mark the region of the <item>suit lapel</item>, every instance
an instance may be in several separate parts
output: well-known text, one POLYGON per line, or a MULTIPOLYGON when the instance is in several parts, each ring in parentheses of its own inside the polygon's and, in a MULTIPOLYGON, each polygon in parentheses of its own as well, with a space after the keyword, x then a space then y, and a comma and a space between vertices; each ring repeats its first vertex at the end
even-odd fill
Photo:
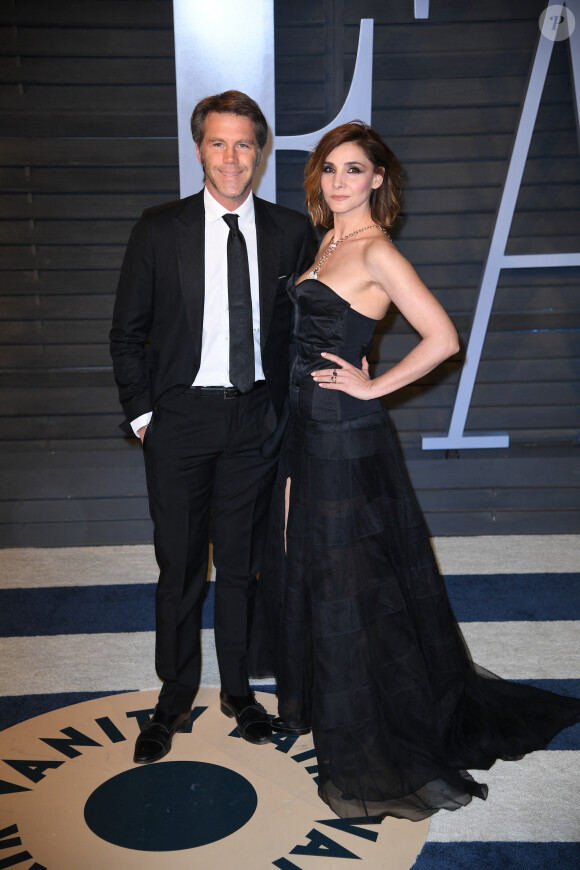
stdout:
POLYGON ((273 311, 278 283, 278 273, 283 236, 282 232, 271 216, 263 200, 254 196, 254 201, 259 279, 260 315, 260 325, 261 345, 262 351, 265 346, 273 311))
POLYGON ((187 317, 194 344, 196 356, 195 362, 198 367, 201 356, 205 285, 204 278, 205 225, 204 217, 203 191, 183 201, 183 207, 173 220, 176 241, 180 283, 187 317))

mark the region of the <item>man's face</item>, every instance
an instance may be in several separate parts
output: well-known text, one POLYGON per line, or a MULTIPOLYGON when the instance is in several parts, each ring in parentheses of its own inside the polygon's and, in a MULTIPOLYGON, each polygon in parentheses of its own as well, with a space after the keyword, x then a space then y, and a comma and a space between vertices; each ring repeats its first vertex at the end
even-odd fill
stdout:
POLYGON ((204 169, 207 189, 224 208, 233 211, 243 203, 249 194, 258 161, 258 146, 252 121, 248 117, 229 113, 210 112, 206 119, 202 149, 196 144, 196 153, 204 169))

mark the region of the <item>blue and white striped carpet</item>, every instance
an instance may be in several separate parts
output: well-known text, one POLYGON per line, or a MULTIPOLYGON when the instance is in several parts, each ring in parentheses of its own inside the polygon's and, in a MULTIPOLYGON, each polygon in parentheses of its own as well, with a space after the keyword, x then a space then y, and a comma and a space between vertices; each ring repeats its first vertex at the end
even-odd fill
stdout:
MULTIPOLYGON (((56 708, 104 694, 157 687, 153 666, 155 560, 150 546, 0 551, 0 729, 56 708)), ((434 545, 454 608, 476 662, 509 679, 529 681, 558 692, 580 695, 580 536, 437 538, 434 545)), ((491 789, 487 802, 476 801, 457 813, 440 812, 432 819, 427 841, 415 865, 416 870, 443 870, 449 868, 574 868, 580 865, 580 724, 558 736, 548 748, 516 763, 499 763, 483 777, 491 789)), ((204 662, 202 685, 219 686, 212 636, 213 592, 211 583, 204 611, 204 662)))

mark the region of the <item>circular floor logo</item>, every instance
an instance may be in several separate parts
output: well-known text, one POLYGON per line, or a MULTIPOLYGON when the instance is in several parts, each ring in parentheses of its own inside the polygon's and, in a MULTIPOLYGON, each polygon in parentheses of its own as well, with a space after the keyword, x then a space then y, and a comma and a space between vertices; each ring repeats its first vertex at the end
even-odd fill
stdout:
MULTIPOLYGON (((341 869, 384 868, 387 854, 390 870, 409 870, 424 844, 429 824, 387 819, 380 825, 358 825, 336 818, 316 794, 316 757, 310 737, 275 735, 272 744, 257 747, 240 739, 231 721, 220 713, 218 689, 201 689, 196 699, 190 732, 176 734, 170 755, 147 767, 132 764, 134 742, 141 725, 147 721, 155 703, 157 691, 128 693, 99 698, 37 717, 0 732, 0 832, 1 866, 41 870, 102 870, 109 867, 118 870, 184 870, 193 866, 211 870, 235 864, 238 870, 275 867, 285 870, 331 870, 339 857, 341 869)), ((275 713, 275 697, 262 692, 260 699, 271 713, 275 713)))

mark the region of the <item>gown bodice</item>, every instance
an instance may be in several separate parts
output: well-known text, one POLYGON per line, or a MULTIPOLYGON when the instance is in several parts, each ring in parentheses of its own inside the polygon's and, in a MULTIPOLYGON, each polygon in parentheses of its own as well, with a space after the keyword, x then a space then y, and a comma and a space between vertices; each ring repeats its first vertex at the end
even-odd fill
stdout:
POLYGON ((377 322, 353 309, 347 301, 318 279, 306 279, 297 284, 294 279, 289 283, 288 291, 295 305, 294 339, 295 345, 295 354, 290 377, 290 398, 292 411, 299 416, 313 421, 328 422, 350 419, 373 413, 383 408, 379 399, 364 401, 352 397, 342 391, 321 388, 311 377, 311 371, 336 367, 334 363, 322 357, 321 352, 334 353, 360 369, 362 356, 368 356, 371 340, 377 322))

